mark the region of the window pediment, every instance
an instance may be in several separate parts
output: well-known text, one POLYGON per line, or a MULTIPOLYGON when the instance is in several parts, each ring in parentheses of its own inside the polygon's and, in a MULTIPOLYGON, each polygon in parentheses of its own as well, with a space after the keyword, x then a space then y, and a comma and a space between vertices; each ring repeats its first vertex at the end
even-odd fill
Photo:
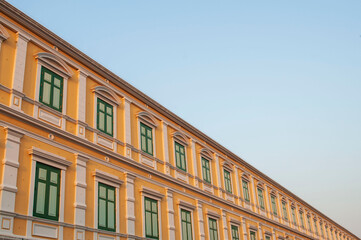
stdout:
POLYGON ((54 67, 69 78, 73 75, 73 72, 69 66, 59 57, 53 54, 45 52, 40 52, 42 53, 37 53, 35 56, 36 59, 44 64, 48 65, 49 66, 54 67))
POLYGON ((200 152, 201 156, 207 158, 205 159, 211 160, 214 158, 212 157, 213 155, 211 151, 205 148, 203 148, 200 152))
POLYGON ((184 134, 179 131, 178 131, 174 133, 173 134, 173 138, 178 141, 182 144, 186 146, 188 146, 188 139, 184 134))
POLYGON ((93 92, 94 92, 100 96, 101 96, 107 100, 108 100, 117 105, 120 105, 120 100, 116 93, 109 88, 105 86, 98 86, 94 88, 93 87, 93 92))
POLYGON ((154 127, 157 127, 158 125, 155 117, 149 113, 148 112, 142 111, 143 112, 139 112, 137 116, 138 116, 138 118, 142 120, 146 123, 154 127))

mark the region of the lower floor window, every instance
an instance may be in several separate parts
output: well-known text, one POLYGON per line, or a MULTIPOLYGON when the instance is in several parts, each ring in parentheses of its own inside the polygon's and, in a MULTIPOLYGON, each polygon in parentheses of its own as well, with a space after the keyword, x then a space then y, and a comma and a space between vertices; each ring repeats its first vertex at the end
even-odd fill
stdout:
POLYGON ((159 239, 158 217, 158 201, 150 198, 145 197, 145 229, 146 237, 148 238, 155 239, 159 239))
POLYGON ((60 187, 60 169, 56 168, 37 162, 36 165, 35 183, 34 196, 34 200, 33 215, 39 217, 45 218, 53 220, 58 220, 59 216, 59 209, 60 187))
POLYGON ((251 231, 250 234, 250 240, 256 240, 256 233, 253 231, 251 231))
POLYGON ((218 240, 217 222, 215 219, 211 218, 209 218, 209 230, 210 240, 218 240))
POLYGON ((231 226, 232 240, 239 240, 239 234, 238 227, 233 225, 231 226))
POLYGON ((181 211, 181 220, 182 236, 182 240, 192 240, 192 225, 191 216, 191 212, 183 209, 181 211))
POLYGON ((98 228, 104 230, 115 231, 115 188, 104 184, 99 182, 98 187, 98 228))

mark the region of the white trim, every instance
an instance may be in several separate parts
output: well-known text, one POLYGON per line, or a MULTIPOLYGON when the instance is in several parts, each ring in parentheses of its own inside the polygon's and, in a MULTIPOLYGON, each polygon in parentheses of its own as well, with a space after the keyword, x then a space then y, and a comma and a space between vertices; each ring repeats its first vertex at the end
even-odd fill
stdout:
POLYGON ((219 221, 220 215, 219 218, 212 216, 214 215, 209 215, 207 211, 207 217, 208 233, 208 237, 210 237, 210 229, 209 220, 212 219, 216 221, 217 229, 217 239, 220 239, 220 234, 219 221))
POLYGON ((142 192, 141 190, 141 195, 142 223, 143 227, 142 225, 143 234, 142 232, 143 237, 146 237, 146 231, 145 226, 146 228, 145 221, 145 197, 148 198, 152 199, 157 201, 158 213, 158 234, 159 239, 162 239, 162 218, 161 205, 161 201, 164 196, 165 195, 161 195, 159 192, 143 187, 142 192), (160 194, 159 196, 156 195, 160 194))
POLYGON ((39 61, 48 65, 50 65, 54 67, 64 75, 65 75, 69 78, 72 77, 73 73, 73 72, 71 69, 62 59, 55 55, 51 53, 45 52, 42 52, 35 54, 35 58, 39 61))
MULTIPOLYGON (((176 160, 175 141, 176 142, 182 146, 184 147, 184 152, 186 168, 185 172, 187 173, 189 172, 188 169, 188 163, 187 158, 188 160, 187 156, 188 148, 187 150, 188 145, 186 145, 181 141, 178 140, 178 138, 174 138, 172 142, 173 148, 174 165, 175 169, 176 168, 178 169, 176 170, 185 171, 183 170, 179 168, 178 168, 176 160)), ((186 179, 182 178, 181 179, 186 181, 187 183, 188 181, 188 177, 186 174, 186 179)))
POLYGON ((154 158, 156 158, 156 140, 155 142, 156 134, 156 128, 154 125, 150 124, 142 118, 138 117, 138 129, 137 127, 138 133, 138 148, 140 152, 139 157, 141 163, 145 163, 147 165, 154 168, 155 169, 157 169, 157 164, 154 158), (143 151, 141 145, 141 123, 151 128, 152 130, 153 151, 153 155, 151 155, 143 151), (148 155, 150 156, 152 157, 148 157, 148 155))
POLYGON ((182 215, 181 211, 184 210, 190 212, 191 216, 191 223, 192 239, 195 239, 195 234, 194 221, 195 223, 194 216, 194 211, 196 208, 196 207, 188 203, 186 204, 188 205, 183 205, 186 203, 180 200, 179 205, 179 227, 180 235, 181 239, 183 239, 183 235, 182 220, 182 215))
POLYGON ((141 192, 141 195, 144 196, 161 201, 165 196, 164 194, 160 193, 160 192, 143 186, 140 192, 141 192))
POLYGON ((137 113, 137 117, 142 120, 143 120, 143 121, 146 125, 150 125, 154 127, 155 128, 159 127, 158 126, 156 118, 151 114, 148 112, 144 111, 137 113))
POLYGON ((177 131, 173 133, 172 136, 174 140, 174 141, 178 141, 181 144, 185 146, 188 146, 189 145, 189 141, 186 136, 187 135, 185 135, 181 132, 179 131, 177 131))
POLYGON ((66 160, 66 158, 52 153, 46 151, 35 147, 31 147, 33 148, 29 149, 29 154, 33 156, 32 157, 33 161, 38 161, 51 166, 58 168, 62 170, 66 170, 68 166, 72 165, 72 162, 66 160))
POLYGON ((105 99, 107 99, 103 101, 109 102, 110 100, 113 104, 117 105, 120 105, 120 100, 116 93, 109 88, 108 87, 99 85, 93 88, 92 91, 105 99))

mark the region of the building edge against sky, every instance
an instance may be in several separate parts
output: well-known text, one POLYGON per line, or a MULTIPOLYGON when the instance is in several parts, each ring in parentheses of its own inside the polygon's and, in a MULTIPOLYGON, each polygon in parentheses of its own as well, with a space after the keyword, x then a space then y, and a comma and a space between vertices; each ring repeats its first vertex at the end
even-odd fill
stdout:
POLYGON ((0 170, 0 237, 35 239, 205 239, 242 239, 246 240, 309 239, 349 240, 359 238, 213 140, 48 30, 5 1, 0 0, 0 138, 1 144, 0 153, 2 164, 0 170))

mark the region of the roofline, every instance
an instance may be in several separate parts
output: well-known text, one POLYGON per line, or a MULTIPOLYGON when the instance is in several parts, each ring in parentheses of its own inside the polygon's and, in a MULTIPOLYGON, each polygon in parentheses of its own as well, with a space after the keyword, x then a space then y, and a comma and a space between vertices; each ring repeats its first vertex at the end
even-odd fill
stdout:
POLYGON ((112 72, 85 54, 69 43, 64 40, 54 33, 9 3, 4 0, 0 0, 0 11, 9 17, 37 35, 55 46, 87 67, 110 81, 114 84, 145 103, 152 108, 182 127, 214 148, 243 165, 250 170, 257 174, 262 178, 281 190, 314 212, 341 229, 359 240, 361 239, 325 215, 272 179, 220 144, 163 106, 112 72))

